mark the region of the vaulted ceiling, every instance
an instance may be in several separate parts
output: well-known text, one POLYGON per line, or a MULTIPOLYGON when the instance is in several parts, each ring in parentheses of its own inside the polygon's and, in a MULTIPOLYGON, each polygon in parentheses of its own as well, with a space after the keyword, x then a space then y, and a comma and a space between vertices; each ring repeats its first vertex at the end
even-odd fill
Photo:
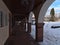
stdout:
POLYGON ((40 4, 46 0, 3 0, 4 2, 12 13, 12 15, 13 13, 16 17, 17 15, 21 17, 19 18, 23 18, 29 15, 27 14, 40 4))

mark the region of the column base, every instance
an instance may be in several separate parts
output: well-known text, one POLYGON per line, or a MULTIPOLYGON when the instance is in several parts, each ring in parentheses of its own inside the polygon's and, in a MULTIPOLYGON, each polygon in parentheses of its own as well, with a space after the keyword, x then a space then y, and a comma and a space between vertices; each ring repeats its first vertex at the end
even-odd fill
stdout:
POLYGON ((43 41, 43 27, 44 23, 38 23, 37 29, 36 32, 37 30, 36 35, 36 41, 41 42, 43 41))

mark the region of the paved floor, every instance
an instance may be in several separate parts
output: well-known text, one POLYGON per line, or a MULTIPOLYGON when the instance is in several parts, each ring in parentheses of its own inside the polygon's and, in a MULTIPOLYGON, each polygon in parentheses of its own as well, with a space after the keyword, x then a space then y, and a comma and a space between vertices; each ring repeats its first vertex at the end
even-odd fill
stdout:
POLYGON ((21 27, 21 25, 18 25, 13 28, 14 32, 13 32, 12 36, 9 37, 4 45, 40 45, 38 43, 34 41, 34 40, 29 33, 25 32, 21 27))

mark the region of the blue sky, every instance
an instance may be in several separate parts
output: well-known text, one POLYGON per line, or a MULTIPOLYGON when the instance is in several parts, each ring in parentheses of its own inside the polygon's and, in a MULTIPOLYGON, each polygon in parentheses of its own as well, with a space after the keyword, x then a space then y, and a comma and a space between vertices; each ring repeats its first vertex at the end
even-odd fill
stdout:
POLYGON ((54 7, 56 15, 58 13, 60 13, 60 0, 55 0, 48 9, 46 13, 46 15, 50 15, 50 11, 52 7, 53 9, 54 7))

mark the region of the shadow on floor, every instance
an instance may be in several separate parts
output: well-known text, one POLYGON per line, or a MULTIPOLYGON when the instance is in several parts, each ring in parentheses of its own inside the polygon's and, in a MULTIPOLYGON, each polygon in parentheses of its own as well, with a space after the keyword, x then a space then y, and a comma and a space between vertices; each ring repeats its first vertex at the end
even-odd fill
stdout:
POLYGON ((6 41, 4 45, 39 45, 31 36, 30 34, 26 32, 22 29, 21 25, 16 25, 13 29, 12 37, 11 35, 6 41))

